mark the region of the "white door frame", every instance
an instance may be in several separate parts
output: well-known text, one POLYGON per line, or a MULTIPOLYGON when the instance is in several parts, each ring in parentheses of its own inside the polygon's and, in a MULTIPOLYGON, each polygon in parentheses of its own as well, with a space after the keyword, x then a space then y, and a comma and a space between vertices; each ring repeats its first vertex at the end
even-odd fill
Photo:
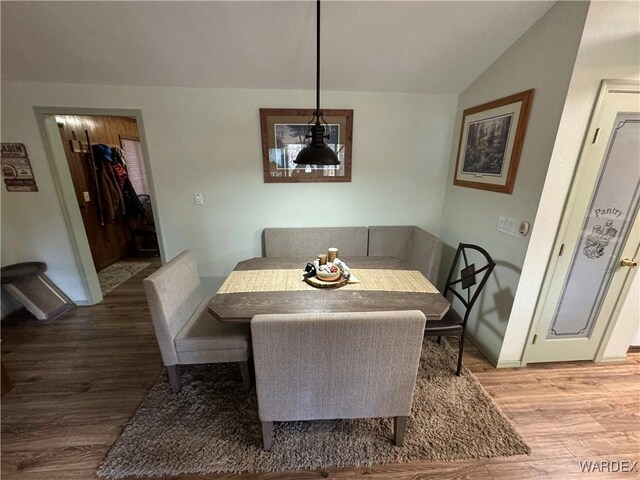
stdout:
MULTIPOLYGON (((545 301, 548 296, 560 250, 568 229, 570 217, 574 206, 577 189, 576 181, 579 177, 579 173, 584 165, 583 159, 588 142, 593 138, 597 127, 594 122, 608 95, 616 93, 629 93, 638 94, 640 87, 640 82, 629 80, 612 80, 604 79, 601 83, 599 92, 590 117, 587 129, 579 155, 579 159, 573 174, 572 184, 563 209, 562 219, 557 231, 551 257, 547 266, 541 290, 538 296, 532 320, 522 356, 521 366, 526 366, 533 341, 539 326, 545 301)), ((618 314, 625 298, 630 288, 633 275, 629 275, 624 283, 620 294, 613 309, 613 313, 609 319, 604 331, 593 360, 596 362, 605 361, 604 355, 608 341, 618 321, 618 314)))
POLYGON ((55 117, 57 115, 104 116, 129 117, 136 118, 144 160, 145 170, 152 199, 152 207, 155 221, 157 237, 161 259, 164 263, 166 256, 158 209, 156 192, 143 122, 141 109, 126 109, 59 107, 47 107, 35 106, 34 110, 45 148, 47 158, 71 243, 77 267, 87 300, 86 302, 75 302, 80 305, 91 305, 101 302, 103 299, 85 228, 78 204, 66 155, 64 149, 55 117))

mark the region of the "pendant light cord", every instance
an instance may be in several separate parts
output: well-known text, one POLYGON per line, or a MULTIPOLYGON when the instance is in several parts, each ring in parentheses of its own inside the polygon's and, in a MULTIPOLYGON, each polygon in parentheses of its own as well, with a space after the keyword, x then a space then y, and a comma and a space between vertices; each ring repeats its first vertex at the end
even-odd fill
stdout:
POLYGON ((320 0, 317 0, 317 47, 316 70, 316 112, 318 116, 318 121, 319 123, 320 109, 320 0))

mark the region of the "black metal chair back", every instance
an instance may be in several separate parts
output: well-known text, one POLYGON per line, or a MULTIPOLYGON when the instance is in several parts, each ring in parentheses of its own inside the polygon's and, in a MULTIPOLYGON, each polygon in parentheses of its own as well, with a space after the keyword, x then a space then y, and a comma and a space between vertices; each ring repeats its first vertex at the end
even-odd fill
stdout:
POLYGON ((447 280, 443 294, 447 296, 449 292, 461 301, 466 310, 463 319, 463 325, 466 329, 466 324, 471 311, 482 290, 496 265, 494 261, 487 251, 480 247, 472 244, 459 243, 447 280), (479 267, 476 265, 475 261, 470 263, 469 258, 469 251, 479 252, 482 263, 479 267))
POLYGON ((139 194, 138 199, 142 206, 142 210, 140 218, 141 225, 146 226, 151 226, 155 225, 151 203, 150 196, 146 194, 139 194))

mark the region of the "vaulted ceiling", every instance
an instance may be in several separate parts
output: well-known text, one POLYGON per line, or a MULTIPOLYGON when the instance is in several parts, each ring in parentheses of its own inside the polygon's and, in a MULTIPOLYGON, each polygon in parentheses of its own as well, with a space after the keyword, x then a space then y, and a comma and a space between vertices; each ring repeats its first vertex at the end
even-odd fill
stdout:
MULTIPOLYGON (((12 81, 234 88, 314 89, 315 85, 315 1, 122 2, 1 2, 1 45, 2 79, 12 81)), ((329 90, 434 93, 460 93, 552 6, 550 1, 443 2, 367 1, 324 1, 322 7, 322 88, 329 90)))

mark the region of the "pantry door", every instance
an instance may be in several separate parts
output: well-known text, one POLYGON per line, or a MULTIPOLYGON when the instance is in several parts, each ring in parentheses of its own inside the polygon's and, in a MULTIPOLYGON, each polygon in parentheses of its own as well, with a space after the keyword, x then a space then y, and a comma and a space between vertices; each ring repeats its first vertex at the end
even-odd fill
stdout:
POLYGON ((607 85, 601 103, 591 123, 556 246, 554 256, 536 314, 537 323, 529 338, 524 358, 525 363, 595 359, 605 333, 611 324, 628 288, 635 270, 640 242, 640 224, 637 217, 640 204, 640 93, 637 85, 628 89, 607 85))

